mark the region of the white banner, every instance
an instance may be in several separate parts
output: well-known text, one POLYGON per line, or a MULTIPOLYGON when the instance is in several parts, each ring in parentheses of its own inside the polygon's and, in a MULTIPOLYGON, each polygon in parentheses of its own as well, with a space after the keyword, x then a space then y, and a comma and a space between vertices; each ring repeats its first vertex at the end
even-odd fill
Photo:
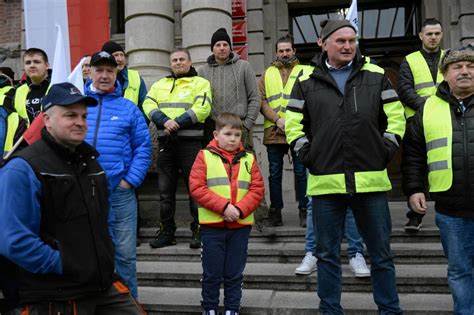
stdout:
POLYGON ((358 17, 357 0, 352 0, 351 6, 350 7, 346 16, 346 19, 350 21, 354 26, 356 29, 356 33, 358 33, 358 17))

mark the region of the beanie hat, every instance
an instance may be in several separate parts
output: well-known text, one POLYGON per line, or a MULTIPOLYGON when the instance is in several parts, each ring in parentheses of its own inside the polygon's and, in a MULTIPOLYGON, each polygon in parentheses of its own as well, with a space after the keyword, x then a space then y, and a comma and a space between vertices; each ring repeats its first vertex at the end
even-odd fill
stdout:
POLYGON ((354 26, 350 21, 346 20, 324 20, 320 22, 321 29, 322 27, 321 34, 321 38, 323 41, 327 39, 331 34, 340 29, 345 27, 349 27, 353 29, 356 33, 357 32, 354 26))
POLYGON ((211 51, 216 43, 219 41, 226 41, 229 45, 229 46, 232 51, 232 46, 230 38, 225 28, 220 28, 212 35, 211 42, 211 51))
POLYGON ((463 61, 467 61, 474 62, 474 46, 471 44, 467 44, 469 45, 464 46, 454 49, 449 49, 445 51, 442 61, 439 66, 441 73, 445 73, 447 69, 449 64, 456 62, 463 61))
POLYGON ((108 41, 103 45, 101 50, 104 51, 105 51, 112 55, 114 53, 119 51, 124 52, 125 52, 121 45, 113 41, 108 41))

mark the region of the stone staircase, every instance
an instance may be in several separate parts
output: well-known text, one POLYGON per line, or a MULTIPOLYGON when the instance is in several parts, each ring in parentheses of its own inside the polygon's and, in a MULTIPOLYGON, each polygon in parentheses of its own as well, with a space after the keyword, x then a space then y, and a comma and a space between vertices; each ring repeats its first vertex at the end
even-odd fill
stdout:
MULTIPOLYGON (((270 236, 260 233, 256 228, 252 230, 249 246, 248 261, 245 273, 241 314, 316 314, 319 302, 316 292, 316 272, 309 276, 295 276, 294 270, 304 256, 304 229, 297 226, 297 211, 284 211, 284 226, 275 229, 275 233, 270 236)), ((202 271, 200 261, 200 250, 190 249, 189 244, 191 233, 188 228, 189 216, 184 195, 179 198, 177 216, 179 227, 176 234, 178 245, 159 249, 151 249, 147 243, 155 236, 156 228, 152 227, 143 228, 140 234, 142 245, 137 248, 138 256, 139 300, 150 314, 200 314, 200 280, 202 271)), ((392 245, 397 275, 397 282, 401 306, 407 314, 452 314, 452 301, 447 283, 446 272, 446 262, 439 239, 438 231, 434 224, 433 210, 425 217, 423 230, 416 234, 406 234, 402 227, 406 223, 404 202, 390 202, 393 226, 392 245)), ((376 307, 372 299, 370 278, 355 278, 348 268, 347 245, 343 242, 341 254, 343 265, 342 304, 347 314, 377 314, 376 307)), ((156 213, 156 204, 154 200, 141 195, 140 200, 143 212, 148 212, 146 216, 151 217, 150 211, 156 213)), ((297 209, 295 203, 287 203, 287 209, 297 209)))

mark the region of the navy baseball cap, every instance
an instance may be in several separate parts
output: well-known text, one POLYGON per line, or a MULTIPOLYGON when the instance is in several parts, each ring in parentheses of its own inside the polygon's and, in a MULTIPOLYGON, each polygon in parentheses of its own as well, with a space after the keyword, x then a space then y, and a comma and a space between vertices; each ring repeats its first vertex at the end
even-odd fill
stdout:
POLYGON ((96 65, 104 63, 107 64, 107 63, 115 67, 117 67, 118 64, 117 63, 114 56, 109 53, 105 51, 101 51, 92 55, 90 64, 92 65, 90 66, 96 66, 96 65))
POLYGON ((89 106, 97 106, 97 101, 92 97, 88 96, 84 96, 77 87, 72 84, 68 82, 65 82, 52 85, 46 95, 43 97, 42 102, 43 112, 50 108, 54 106, 67 106, 79 103, 83 103, 89 106))

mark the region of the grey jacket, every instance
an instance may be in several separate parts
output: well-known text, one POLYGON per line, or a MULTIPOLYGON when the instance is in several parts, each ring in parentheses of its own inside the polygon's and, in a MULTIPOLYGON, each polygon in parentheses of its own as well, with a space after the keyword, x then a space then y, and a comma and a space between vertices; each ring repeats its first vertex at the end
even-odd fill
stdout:
POLYGON ((215 120, 218 114, 225 112, 233 113, 240 116, 246 129, 251 129, 258 115, 260 108, 260 99, 255 74, 250 64, 246 60, 240 60, 239 54, 231 53, 229 59, 225 65, 219 65, 216 61, 214 55, 209 56, 207 60, 207 64, 198 69, 198 75, 205 78, 210 81, 211 85, 213 99, 211 113, 211 118, 215 120))

